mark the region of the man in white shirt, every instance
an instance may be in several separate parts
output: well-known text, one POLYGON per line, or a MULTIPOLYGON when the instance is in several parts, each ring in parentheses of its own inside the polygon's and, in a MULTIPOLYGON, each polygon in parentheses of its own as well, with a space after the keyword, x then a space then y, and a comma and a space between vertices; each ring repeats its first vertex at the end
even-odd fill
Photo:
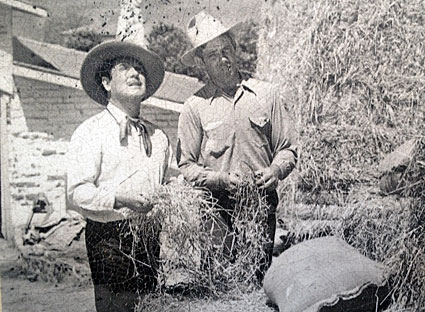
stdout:
POLYGON ((74 132, 69 147, 68 180, 68 196, 70 204, 86 218, 86 245, 95 291, 96 311, 133 311, 138 296, 154 289, 156 285, 156 273, 159 250, 158 228, 151 231, 155 234, 151 237, 134 237, 130 230, 129 223, 130 216, 138 213, 145 214, 152 209, 152 204, 145 198, 161 184, 171 159, 171 148, 167 137, 163 131, 152 124, 140 118, 140 105, 158 89, 164 77, 164 67, 160 58, 143 47, 132 42, 112 41, 99 45, 90 51, 83 62, 81 70, 81 83, 85 91, 93 100, 105 106, 105 110, 82 123, 74 132))

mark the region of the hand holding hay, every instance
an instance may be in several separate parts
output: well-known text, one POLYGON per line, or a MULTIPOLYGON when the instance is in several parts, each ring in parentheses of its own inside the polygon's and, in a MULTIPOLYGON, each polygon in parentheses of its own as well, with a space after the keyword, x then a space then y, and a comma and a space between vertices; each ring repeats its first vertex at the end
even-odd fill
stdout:
POLYGON ((153 228, 161 229, 161 265, 159 277, 163 286, 171 286, 182 283, 194 289, 206 289, 215 294, 220 291, 243 287, 250 289, 256 284, 258 271, 265 261, 264 246, 273 242, 267 237, 267 219, 269 208, 265 200, 265 191, 259 189, 255 184, 253 176, 245 176, 240 179, 241 183, 236 187, 232 199, 235 209, 230 213, 235 228, 229 230, 223 226, 223 221, 219 213, 224 209, 218 206, 216 201, 208 191, 193 188, 186 182, 181 183, 175 182, 161 187, 148 199, 155 207, 146 215, 137 214, 132 220, 133 230, 140 236, 150 235, 154 232, 153 228), (226 235, 215 235, 218 231, 226 235))
POLYGON ((242 182, 241 176, 239 174, 233 173, 223 173, 223 181, 224 187, 222 187, 232 193, 233 193, 237 190, 238 184, 239 186, 242 182))
POLYGON ((137 213, 145 214, 152 210, 153 206, 153 204, 146 199, 142 194, 137 194, 126 193, 122 194, 117 194, 115 197, 115 204, 116 208, 124 208, 124 207, 128 208, 137 213))
POLYGON ((138 169, 122 181, 119 185, 115 193, 115 205, 114 205, 116 209, 124 208, 128 208, 137 213, 147 214, 151 209, 152 211, 153 205, 145 195, 141 193, 139 186, 134 183, 131 179, 138 171, 138 169))
POLYGON ((277 188, 279 180, 279 173, 280 169, 276 166, 275 165, 271 165, 271 166, 258 171, 255 173, 256 179, 256 184, 262 189, 270 190, 274 190, 277 188))

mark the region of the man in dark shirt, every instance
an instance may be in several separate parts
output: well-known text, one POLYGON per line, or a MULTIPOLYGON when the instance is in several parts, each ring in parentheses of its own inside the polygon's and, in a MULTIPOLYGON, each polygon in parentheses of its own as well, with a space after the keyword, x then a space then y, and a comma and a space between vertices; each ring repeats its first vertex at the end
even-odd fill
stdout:
MULTIPOLYGON (((266 257, 258 275, 260 282, 271 262, 276 224, 275 212, 278 202, 276 190, 279 180, 286 178, 296 165, 297 159, 296 133, 291 119, 277 96, 276 88, 273 84, 248 77, 239 71, 236 59, 236 44, 230 32, 239 24, 227 29, 215 18, 202 11, 192 18, 187 30, 194 47, 182 57, 182 62, 187 65, 204 67, 210 79, 207 85, 186 101, 179 119, 177 157, 178 166, 186 179, 195 185, 208 188, 218 200, 219 205, 224 208, 220 215, 228 228, 220 233, 231 233, 232 229, 231 217, 227 211, 231 211, 233 204, 230 196, 241 182, 241 174, 249 168, 255 173, 256 184, 267 191, 267 199, 270 209, 268 216, 268 243, 265 247, 266 257)), ((232 241, 227 237, 223 237, 228 248, 232 241)))

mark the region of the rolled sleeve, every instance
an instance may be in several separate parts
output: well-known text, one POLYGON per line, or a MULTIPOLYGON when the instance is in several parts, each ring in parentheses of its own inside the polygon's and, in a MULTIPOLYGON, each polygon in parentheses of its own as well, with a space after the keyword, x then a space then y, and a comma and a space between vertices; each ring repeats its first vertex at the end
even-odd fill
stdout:
POLYGON ((288 176, 295 167, 298 160, 298 135, 291 117, 284 107, 277 95, 275 88, 272 95, 273 97, 273 102, 271 116, 272 123, 271 142, 273 154, 273 159, 272 164, 278 167, 280 171, 279 174, 279 179, 281 180, 288 176))

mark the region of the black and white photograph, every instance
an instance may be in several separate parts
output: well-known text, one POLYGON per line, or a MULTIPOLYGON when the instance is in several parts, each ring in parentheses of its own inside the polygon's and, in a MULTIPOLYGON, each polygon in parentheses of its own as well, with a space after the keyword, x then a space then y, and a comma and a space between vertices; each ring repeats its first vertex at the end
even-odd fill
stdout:
POLYGON ((425 1, 419 0, 77 0, 0 0, 0 312, 421 312, 425 311, 425 1))

